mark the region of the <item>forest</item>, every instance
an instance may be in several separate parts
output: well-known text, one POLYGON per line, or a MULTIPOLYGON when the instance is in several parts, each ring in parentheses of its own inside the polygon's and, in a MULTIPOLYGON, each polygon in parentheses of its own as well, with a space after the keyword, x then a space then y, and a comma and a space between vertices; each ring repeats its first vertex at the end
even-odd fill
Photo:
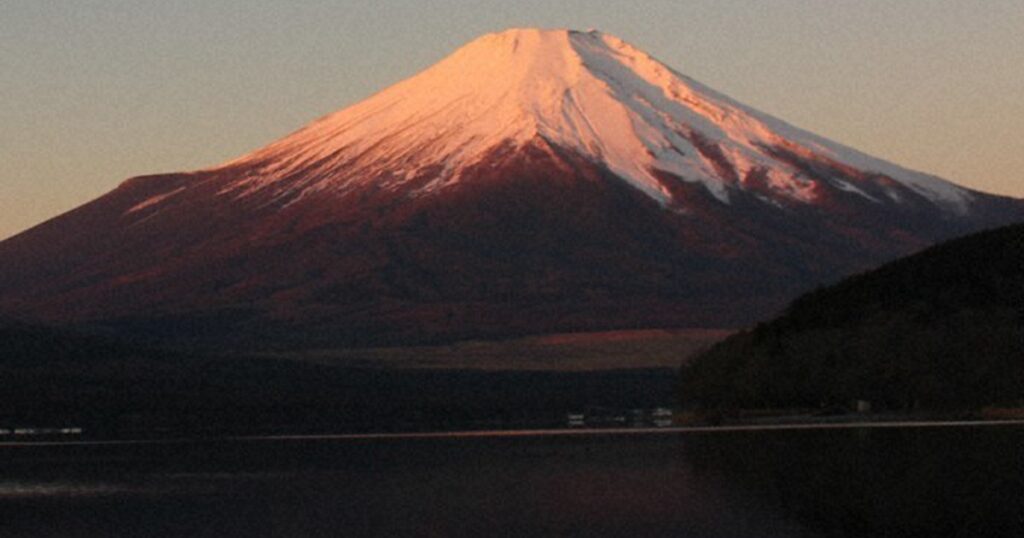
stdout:
POLYGON ((712 409, 844 408, 861 399, 882 410, 968 410, 990 405, 1017 406, 1024 404, 1024 225, 1014 225, 953 240, 807 294, 794 301, 780 317, 730 337, 682 366, 678 393, 685 407, 712 409))

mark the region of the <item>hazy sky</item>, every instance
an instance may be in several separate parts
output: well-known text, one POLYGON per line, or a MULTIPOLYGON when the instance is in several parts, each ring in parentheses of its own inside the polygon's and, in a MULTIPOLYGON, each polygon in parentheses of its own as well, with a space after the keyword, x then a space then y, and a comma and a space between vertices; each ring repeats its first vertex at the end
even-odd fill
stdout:
POLYGON ((496 1, 160 0, 0 0, 0 238, 6 237, 92 199, 134 175, 201 168, 222 162, 283 136, 315 118, 355 102, 426 67, 479 34, 515 26, 598 28, 635 44, 671 66, 739 100, 809 130, 873 154, 978 189, 1024 197, 1024 0, 647 0, 634 4, 628 2, 503 0, 496 1))

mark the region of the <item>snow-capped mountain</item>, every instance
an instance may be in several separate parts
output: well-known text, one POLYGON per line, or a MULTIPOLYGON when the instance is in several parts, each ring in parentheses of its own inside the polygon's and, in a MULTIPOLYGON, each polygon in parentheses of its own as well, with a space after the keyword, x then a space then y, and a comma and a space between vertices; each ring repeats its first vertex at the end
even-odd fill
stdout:
POLYGON ((432 67, 357 104, 327 116, 266 147, 208 170, 134 178, 102 197, 0 244, 0 312, 49 321, 98 324, 153 335, 222 343, 289 342, 283 345, 383 343, 641 326, 738 327, 766 316, 806 289, 968 231, 1024 218, 1024 202, 976 192, 866 155, 749 108, 678 73, 620 39, 600 32, 517 29, 480 37, 432 67))
POLYGON ((604 167, 662 205, 683 209, 664 174, 671 174, 689 183, 698 183, 722 203, 729 204, 732 189, 758 192, 775 203, 816 202, 815 179, 803 173, 802 160, 851 175, 833 174, 826 186, 851 192, 873 201, 900 200, 900 186, 946 209, 963 214, 971 203, 971 193, 943 180, 897 167, 801 130, 742 105, 678 73, 618 38, 596 32, 547 31, 520 29, 480 37, 431 68, 356 105, 329 116, 280 141, 222 167, 246 170, 224 186, 223 192, 240 198, 266 189, 281 199, 295 200, 320 191, 341 194, 371 182, 386 190, 408 190, 415 197, 458 183, 465 169, 481 162, 500 145, 517 149, 542 140, 604 167))

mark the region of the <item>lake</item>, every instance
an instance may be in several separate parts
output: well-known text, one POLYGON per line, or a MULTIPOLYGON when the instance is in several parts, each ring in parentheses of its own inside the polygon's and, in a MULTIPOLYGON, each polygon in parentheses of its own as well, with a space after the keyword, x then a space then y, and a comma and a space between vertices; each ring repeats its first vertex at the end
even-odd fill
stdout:
POLYGON ((693 432, 643 432, 397 437, 240 439, 236 440, 36 446, 0 445, 0 537, 174 537, 465 536, 686 536, 698 537, 967 536, 1024 536, 1024 429, 1020 426, 971 426, 967 427, 875 428, 693 432))

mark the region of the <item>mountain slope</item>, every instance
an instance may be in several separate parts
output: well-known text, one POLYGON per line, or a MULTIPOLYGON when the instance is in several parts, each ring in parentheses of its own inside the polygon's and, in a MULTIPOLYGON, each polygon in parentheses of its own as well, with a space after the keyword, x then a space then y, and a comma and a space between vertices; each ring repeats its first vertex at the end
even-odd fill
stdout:
POLYGON ((679 74, 617 38, 596 32, 512 30, 479 38, 428 70, 252 153, 208 170, 134 178, 96 200, 0 244, 0 311, 47 322, 91 324, 161 338, 214 345, 304 346, 402 343, 560 331, 672 326, 736 327, 764 318, 800 292, 952 236, 1024 218, 1023 203, 973 191, 866 156, 750 109, 679 74))
POLYGON ((888 408, 933 407, 959 407, 997 403, 1020 403, 1024 397, 1024 225, 1014 225, 951 241, 799 298, 777 319, 725 340, 684 367, 681 391, 686 400, 704 405, 757 407, 815 406, 821 403, 846 404, 860 398, 888 408))

